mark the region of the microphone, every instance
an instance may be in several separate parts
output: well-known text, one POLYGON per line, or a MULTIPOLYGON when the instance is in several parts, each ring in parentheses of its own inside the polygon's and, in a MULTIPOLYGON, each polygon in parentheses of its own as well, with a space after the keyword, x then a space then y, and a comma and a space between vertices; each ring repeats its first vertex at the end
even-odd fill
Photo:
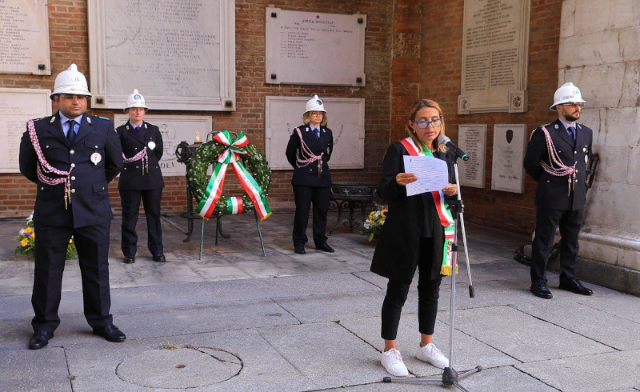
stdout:
POLYGON ((468 161, 469 157, 467 153, 466 153, 452 142, 451 141, 448 137, 444 135, 440 135, 438 138, 439 143, 444 145, 453 151, 457 157, 462 159, 464 161, 468 161))

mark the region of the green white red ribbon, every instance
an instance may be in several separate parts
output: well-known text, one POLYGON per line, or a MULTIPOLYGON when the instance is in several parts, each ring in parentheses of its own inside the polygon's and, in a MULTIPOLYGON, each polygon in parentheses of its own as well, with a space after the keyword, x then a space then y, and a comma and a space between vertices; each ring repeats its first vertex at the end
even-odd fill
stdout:
MULTIPOLYGON (((441 274, 450 276, 452 272, 453 257, 452 246, 455 241, 455 229, 453 217, 444 196, 443 191, 431 191, 441 224, 444 228, 444 234, 443 257, 441 269, 441 274)), ((409 136, 401 141, 411 156, 423 156, 434 157, 430 150, 423 145, 422 154, 413 141, 409 136)), ((458 266, 456 262, 456 267, 455 271, 458 275, 458 266)))
MULTIPOLYGON (((240 155, 244 155, 248 154, 246 148, 250 143, 244 133, 240 133, 234 140, 227 129, 218 133, 214 136, 214 140, 220 144, 227 146, 219 155, 216 160, 216 164, 203 196, 196 209, 197 213, 207 219, 209 218, 214 211, 217 203, 221 197, 228 164, 230 163, 241 185, 252 201, 256 210, 262 221, 271 215, 271 211, 261 188, 243 164, 240 155)), ((226 199, 226 211, 221 212, 234 213, 242 213, 243 209, 242 198, 231 197, 226 199)))
POLYGON ((228 214, 240 214, 244 213, 243 206, 242 197, 228 197, 226 200, 226 209, 225 213, 228 214))

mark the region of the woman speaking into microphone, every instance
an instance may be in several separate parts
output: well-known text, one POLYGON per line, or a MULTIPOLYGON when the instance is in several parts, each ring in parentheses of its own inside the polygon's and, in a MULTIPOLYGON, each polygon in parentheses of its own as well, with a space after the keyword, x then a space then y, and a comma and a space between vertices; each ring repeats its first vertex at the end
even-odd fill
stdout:
POLYGON ((442 275, 451 273, 451 260, 447 251, 453 231, 453 220, 446 206, 446 198, 455 196, 457 191, 453 166, 456 156, 436 139, 445 132, 443 113, 437 102, 422 98, 414 104, 410 111, 407 122, 407 137, 400 141, 392 143, 388 148, 383 161, 383 176, 377 192, 389 204, 387 216, 373 256, 371 271, 389 279, 381 317, 381 336, 384 340, 384 350, 380 360, 388 373, 394 376, 407 376, 408 372, 396 343, 396 339, 402 309, 407 297, 415 271, 419 268, 418 301, 418 314, 420 343, 416 350, 416 358, 440 368, 448 367, 449 361, 432 342, 434 331, 442 275), (413 173, 405 173, 403 156, 425 156, 443 160, 448 164, 448 184, 443 190, 407 196, 406 185, 418 179, 413 173))

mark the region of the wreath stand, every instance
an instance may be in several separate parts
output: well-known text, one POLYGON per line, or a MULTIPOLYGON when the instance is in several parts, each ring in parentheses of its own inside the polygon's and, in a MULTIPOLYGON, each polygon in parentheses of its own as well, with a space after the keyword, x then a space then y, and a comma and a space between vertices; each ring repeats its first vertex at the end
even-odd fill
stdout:
MULTIPOLYGON (((191 153, 189 157, 181 157, 187 164, 187 180, 188 192, 192 192, 198 204, 197 216, 202 218, 199 259, 202 259, 204 240, 204 226, 206 218, 215 216, 216 222, 215 233, 216 231, 215 245, 218 246, 218 233, 225 238, 231 237, 222 233, 221 228, 221 215, 235 215, 253 210, 263 255, 267 257, 264 242, 259 223, 260 219, 266 219, 271 213, 266 200, 266 196, 270 186, 271 171, 263 153, 250 143, 243 133, 238 134, 227 130, 220 132, 210 132, 207 136, 207 142, 202 144, 193 150, 185 142, 182 151, 191 153), (234 167, 234 171, 245 191, 245 195, 241 197, 226 197, 221 195, 228 164, 234 167), (214 164, 214 169, 210 179, 206 178, 210 164, 214 164), (245 168, 243 162, 248 162, 251 173, 245 168)), ((187 213, 192 215, 193 207, 187 213)), ((192 221, 191 224, 189 238, 192 230, 192 221)))
MULTIPOLYGON (((223 214, 216 212, 216 226, 215 245, 218 246, 218 236, 219 232, 223 238, 230 238, 230 235, 226 235, 222 233, 221 224, 221 218, 223 214)), ((266 253, 263 238, 260 227, 259 223, 259 219, 257 213, 254 208, 254 215, 256 222, 259 237, 264 258, 266 257, 266 253)), ((200 244, 199 253, 199 260, 203 259, 202 258, 203 253, 204 235, 204 231, 205 219, 202 219, 201 230, 200 244)))

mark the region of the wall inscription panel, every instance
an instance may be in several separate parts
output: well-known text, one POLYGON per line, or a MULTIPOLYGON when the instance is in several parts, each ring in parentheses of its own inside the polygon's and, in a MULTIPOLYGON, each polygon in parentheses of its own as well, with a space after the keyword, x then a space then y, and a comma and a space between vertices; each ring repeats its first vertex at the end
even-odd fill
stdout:
POLYGON ((311 84, 365 86, 364 66, 365 32, 367 23, 366 15, 358 14, 353 15, 291 11, 266 7, 266 66, 265 75, 266 83, 275 84, 311 84))
POLYGON ((228 111, 235 110, 235 0, 88 0, 90 46, 92 107, 118 109, 124 108, 127 96, 136 88, 144 95, 148 105, 157 110, 193 110, 228 111))
MULTIPOLYGON (((158 127, 162 135, 164 150, 160 163, 162 171, 164 177, 171 176, 182 176, 186 175, 186 165, 177 161, 175 153, 177 147, 183 140, 192 145, 198 131, 203 142, 206 141, 206 136, 212 129, 212 120, 210 116, 161 115, 147 114, 144 120, 158 127)), ((127 114, 116 114, 114 117, 114 124, 116 128, 126 123, 129 118, 127 114)))
POLYGON ((524 177, 525 172, 522 164, 524 159, 524 155, 526 143, 526 124, 496 124, 494 127, 494 134, 491 189, 517 193, 524 193, 524 177))
MULTIPOLYGON (((327 127, 333 131, 334 148, 329 165, 331 169, 359 169, 364 168, 364 152, 365 130, 364 124, 365 112, 365 100, 361 98, 322 98, 329 120, 327 127)), ((285 155, 288 142, 296 127, 302 124, 302 116, 305 110, 305 106, 310 97, 291 97, 267 96, 265 100, 265 110, 266 156, 272 170, 293 170, 285 155)))
POLYGON ((459 162, 459 177, 461 185, 479 188, 485 188, 485 182, 486 146, 487 124, 467 124, 463 125, 459 125, 458 136, 458 146, 469 155, 470 160, 459 162))
POLYGON ((5 141, 0 147, 0 173, 19 173, 19 164, 18 159, 19 147, 22 135, 26 130, 26 124, 29 119, 44 117, 52 114, 52 110, 50 98, 51 91, 46 89, 18 89, 0 88, 0 138, 5 141))
POLYGON ((45 75, 51 75, 49 36, 48 6, 46 1, 28 0, 0 0, 0 73, 7 73, 45 75))
POLYGON ((526 85, 529 31, 530 0, 465 0, 464 5, 461 94, 459 97, 458 110, 460 114, 470 114, 476 112, 508 112, 513 113, 526 112, 527 104, 526 85))

